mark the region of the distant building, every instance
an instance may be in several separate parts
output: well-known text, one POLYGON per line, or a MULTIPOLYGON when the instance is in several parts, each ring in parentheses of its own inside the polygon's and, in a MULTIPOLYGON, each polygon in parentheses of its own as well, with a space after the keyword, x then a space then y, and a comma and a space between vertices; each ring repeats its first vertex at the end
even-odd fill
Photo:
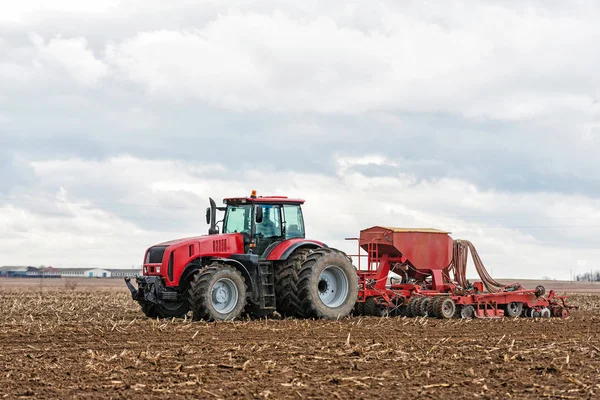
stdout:
POLYGON ((60 276, 60 269, 52 267, 46 267, 44 268, 40 268, 38 271, 38 273, 44 276, 52 276, 52 277, 56 276, 60 276))
POLYGON ((39 268, 31 266, 2 266, 0 269, 0 277, 29 278, 58 278, 62 277, 69 278, 115 278, 134 277, 141 274, 141 269, 119 269, 97 268, 66 268, 44 267, 39 268))
POLYGON ((110 278, 111 274, 110 270, 98 268, 59 268, 59 272, 62 277, 97 278, 110 278))
POLYGON ((0 276, 3 277, 24 277, 28 275, 28 271, 29 273, 31 272, 31 268, 35 268, 36 267, 22 266, 3 266, 1 267, 0 268, 0 276))

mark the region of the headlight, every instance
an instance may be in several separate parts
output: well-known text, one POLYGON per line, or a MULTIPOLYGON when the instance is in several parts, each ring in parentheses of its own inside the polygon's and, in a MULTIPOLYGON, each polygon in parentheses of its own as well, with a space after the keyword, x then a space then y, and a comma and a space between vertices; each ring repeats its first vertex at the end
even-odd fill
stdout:
POLYGON ((147 268, 148 267, 144 266, 143 271, 143 272, 145 276, 148 272, 147 268))
POLYGON ((159 265, 156 269, 156 273, 160 273, 161 268, 159 265))

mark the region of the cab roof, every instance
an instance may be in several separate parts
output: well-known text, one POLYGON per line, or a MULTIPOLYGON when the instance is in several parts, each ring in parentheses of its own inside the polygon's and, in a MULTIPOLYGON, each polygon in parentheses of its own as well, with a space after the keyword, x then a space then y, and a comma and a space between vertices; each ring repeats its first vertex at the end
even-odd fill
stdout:
POLYGON ((251 197, 239 197, 225 198, 223 201, 224 204, 229 204, 252 203, 259 203, 282 204, 302 204, 306 201, 302 199, 297 199, 289 198, 285 196, 259 196, 255 197, 249 196, 251 197))

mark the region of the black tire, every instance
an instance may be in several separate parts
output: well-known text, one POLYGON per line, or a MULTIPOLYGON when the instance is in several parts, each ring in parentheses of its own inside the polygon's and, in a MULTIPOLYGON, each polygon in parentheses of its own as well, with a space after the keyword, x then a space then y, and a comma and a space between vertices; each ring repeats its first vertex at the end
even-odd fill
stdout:
POLYGON ((153 319, 158 317, 158 314, 156 310, 155 304, 150 302, 142 301, 140 304, 142 312, 147 316, 145 317, 151 318, 153 319))
POLYGON ((346 317, 353 309, 357 299, 358 289, 357 272, 350 259, 345 253, 335 249, 329 248, 314 250, 302 264, 299 274, 298 289, 298 296, 301 303, 301 312, 304 317, 311 318, 337 319, 346 317), (336 282, 328 282, 329 278, 319 279, 324 271, 336 282), (329 293, 323 296, 334 296, 331 298, 325 297, 330 304, 326 304, 322 299, 320 294, 329 293), (340 289, 336 294, 336 290, 339 284, 340 289))
POLYGON ((416 310, 420 309, 420 304, 421 298, 419 297, 412 297, 408 303, 406 305, 406 316, 409 317, 417 317, 416 310))
POLYGON ((429 302, 428 307, 428 317, 433 318, 440 318, 440 315, 438 315, 439 303, 445 298, 443 297, 435 297, 429 302))
POLYGON ((353 310, 352 315, 357 316, 361 316, 365 315, 365 302, 359 302, 357 301, 353 310))
POLYGON ((421 316, 429 316, 429 305, 432 300, 432 298, 428 297, 426 297, 421 300, 419 314, 421 316))
POLYGON ((521 315, 523 310, 523 303, 519 302, 512 302, 507 304, 504 308, 505 314, 505 316, 512 318, 513 318, 517 317, 521 315))
POLYGON ((423 297, 417 297, 412 303, 411 313, 414 317, 418 317, 422 314, 420 314, 421 306, 423 299, 423 297))
POLYGON ((375 316, 379 315, 378 309, 378 305, 373 297, 370 297, 366 299, 366 301, 362 304, 364 304, 364 308, 363 306, 365 316, 375 316))
POLYGON ((187 315, 189 309, 189 305, 186 299, 185 301, 174 303, 176 302, 169 303, 165 305, 161 304, 156 304, 148 302, 143 302, 141 305, 142 312, 149 318, 161 318, 159 319, 168 318, 182 318, 187 315))
POLYGON ((458 319, 460 319, 461 318, 461 314, 463 306, 459 304, 456 304, 456 307, 455 312, 453 318, 458 319))
POLYGON ((302 248, 294 251, 290 257, 282 263, 276 264, 274 274, 274 278, 276 301, 276 308, 278 313, 283 317, 296 317, 300 316, 301 306, 298 296, 298 273, 303 263, 311 252, 311 249, 302 248))
POLYGON ((195 275, 190 283, 188 291, 188 300, 193 314, 192 318, 196 321, 201 320, 231 320, 238 319, 241 315, 246 305, 247 300, 246 295, 247 288, 243 277, 239 271, 229 265, 217 262, 214 262, 207 267, 203 269, 195 275), (217 308, 213 300, 213 291, 214 285, 225 278, 236 290, 235 305, 224 313, 220 312, 217 308))

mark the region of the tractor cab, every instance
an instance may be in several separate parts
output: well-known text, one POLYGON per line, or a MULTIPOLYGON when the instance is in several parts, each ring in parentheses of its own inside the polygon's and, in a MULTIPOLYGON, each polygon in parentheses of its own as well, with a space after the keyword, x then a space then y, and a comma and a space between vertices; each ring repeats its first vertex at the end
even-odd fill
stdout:
POLYGON ((256 197, 256 191, 252 191, 251 197, 227 198, 223 200, 225 207, 216 208, 211 199, 211 207, 207 209, 207 223, 211 224, 208 234, 218 234, 219 230, 216 226, 215 210, 224 211, 222 234, 235 233, 241 233, 244 238, 245 252, 255 254, 262 258, 275 246, 285 240, 296 238, 305 238, 305 233, 303 217, 301 206, 305 200, 297 199, 292 199, 282 196, 256 197))

